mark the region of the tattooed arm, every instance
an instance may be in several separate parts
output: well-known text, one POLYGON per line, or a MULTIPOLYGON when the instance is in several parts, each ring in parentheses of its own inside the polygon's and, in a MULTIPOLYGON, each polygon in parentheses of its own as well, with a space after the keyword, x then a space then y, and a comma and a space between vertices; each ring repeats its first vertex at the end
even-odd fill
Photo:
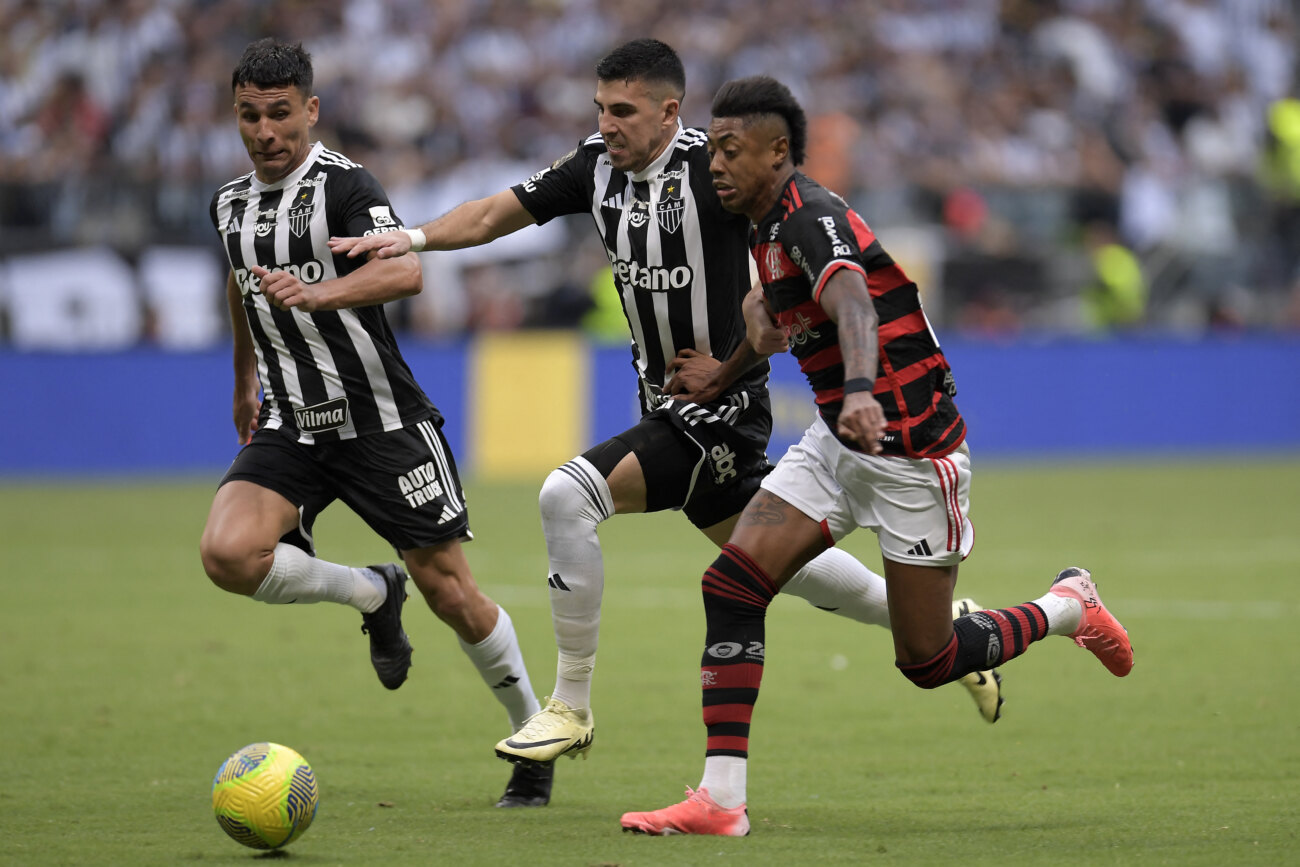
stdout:
POLYGON ((839 417, 838 431, 841 436, 854 441, 870 454, 878 454, 881 450, 879 439, 886 429, 883 409, 870 392, 876 375, 878 351, 878 318, 862 273, 849 268, 841 268, 833 273, 822 290, 818 301, 837 326, 845 373, 846 392, 839 417))

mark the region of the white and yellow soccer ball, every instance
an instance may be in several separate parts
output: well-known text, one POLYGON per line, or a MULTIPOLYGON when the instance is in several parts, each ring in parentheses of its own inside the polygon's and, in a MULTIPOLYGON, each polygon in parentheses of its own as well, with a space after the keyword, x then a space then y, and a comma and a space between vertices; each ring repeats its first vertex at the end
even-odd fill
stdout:
POLYGON ((302 756, 291 748, 275 743, 262 742, 248 745, 227 758, 214 777, 212 793, 213 807, 217 822, 230 837, 243 845, 257 849, 276 849, 287 845, 302 835, 312 823, 318 806, 318 788, 312 769, 302 756))

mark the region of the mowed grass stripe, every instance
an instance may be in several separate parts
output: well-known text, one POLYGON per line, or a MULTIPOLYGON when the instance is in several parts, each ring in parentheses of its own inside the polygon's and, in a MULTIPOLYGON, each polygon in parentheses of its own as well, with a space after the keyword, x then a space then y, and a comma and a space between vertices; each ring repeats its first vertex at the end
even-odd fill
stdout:
MULTIPOLYGON (((697 674, 704 625, 697 583, 714 550, 678 513, 616 518, 601 527, 608 576, 595 688, 597 739, 590 760, 559 764, 554 802, 542 811, 494 811, 509 770, 491 754, 505 720, 447 630, 414 598, 405 621, 416 650, 410 682, 392 694, 375 681, 357 614, 337 606, 264 606, 214 590, 198 568, 197 542, 216 479, 91 485, 12 483, 0 486, 0 550, 5 565, 0 637, 0 864, 248 864, 256 855, 227 840, 210 815, 210 778, 227 754, 253 740, 272 739, 302 751, 320 777, 321 810, 311 830, 289 850, 290 863, 415 865, 911 864, 1287 864, 1300 848, 1300 709, 1290 581, 1300 570, 1290 492, 1300 483, 1300 457, 1274 461, 977 468, 972 514, 981 538, 957 589, 988 604, 1011 604, 1042 593, 1055 570, 1079 562, 1097 572, 1103 595, 1134 633, 1138 667, 1126 680, 1110 677, 1087 652, 1052 638, 1007 667, 1007 714, 995 727, 983 724, 960 686, 918 691, 895 672, 889 634, 779 598, 768 621, 769 657, 753 730, 750 805, 754 833, 745 840, 631 838, 618 830, 620 812, 664 806, 698 783, 704 745, 697 674)), ((538 481, 468 485, 476 541, 466 548, 480 583, 510 609, 539 695, 552 686, 555 655, 545 588, 545 556, 536 510, 538 481)), ((322 555, 355 564, 391 558, 385 544, 338 506, 316 525, 322 555)), ((874 538, 859 532, 845 546, 876 567, 874 538)))

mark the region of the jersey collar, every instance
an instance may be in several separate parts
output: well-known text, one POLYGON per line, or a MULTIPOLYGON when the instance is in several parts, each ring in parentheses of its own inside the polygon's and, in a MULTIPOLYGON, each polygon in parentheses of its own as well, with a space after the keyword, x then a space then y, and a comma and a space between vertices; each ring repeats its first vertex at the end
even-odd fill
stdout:
POLYGON ((774 220, 780 220, 782 216, 794 209, 791 201, 798 201, 797 183, 802 174, 796 170, 782 187, 779 195, 771 208, 755 226, 765 225, 774 220), (792 189, 796 190, 793 194, 792 189))
POLYGON ((631 179, 636 182, 643 182, 661 172, 671 158, 684 129, 680 117, 677 122, 677 129, 673 137, 667 144, 664 149, 656 159, 640 172, 630 174, 631 179))
POLYGON ((270 184, 262 182, 257 178, 255 172, 251 176, 251 183, 252 189, 258 192, 265 192, 283 189, 300 181, 315 162, 320 153, 324 150, 323 142, 317 141, 313 145, 299 167, 284 177, 270 184))

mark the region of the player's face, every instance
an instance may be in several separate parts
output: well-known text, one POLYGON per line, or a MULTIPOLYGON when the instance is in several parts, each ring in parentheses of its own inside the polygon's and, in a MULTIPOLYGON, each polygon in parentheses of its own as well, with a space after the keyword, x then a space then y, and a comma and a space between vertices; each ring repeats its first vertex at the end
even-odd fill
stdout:
POLYGON ((761 120, 745 125, 742 118, 713 118, 708 131, 708 147, 713 185, 723 207, 731 212, 748 216, 755 222, 759 222, 773 205, 780 181, 785 177, 780 171, 786 164, 786 139, 772 122, 761 120))
POLYGON ((616 170, 636 172, 648 166, 663 150, 676 132, 679 100, 659 87, 649 86, 643 81, 599 81, 594 99, 598 112, 599 131, 606 144, 609 158, 616 170))
POLYGON ((251 84, 238 86, 235 92, 235 109, 240 135, 254 165, 257 178, 264 183, 272 183, 285 177, 301 165, 310 150, 310 129, 318 120, 319 99, 314 96, 309 98, 296 86, 262 88, 251 84))

